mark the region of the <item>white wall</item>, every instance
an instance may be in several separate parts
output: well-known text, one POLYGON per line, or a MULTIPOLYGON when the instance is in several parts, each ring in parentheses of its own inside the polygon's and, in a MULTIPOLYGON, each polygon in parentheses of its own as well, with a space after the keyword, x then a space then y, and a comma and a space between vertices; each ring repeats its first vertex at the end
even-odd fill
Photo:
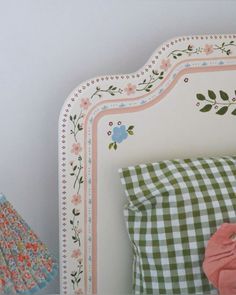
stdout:
MULTIPOLYGON (((0 0, 0 142, 1 146, 0 161, 0 188, 32 227, 36 231, 52 252, 58 255, 58 202, 57 179, 57 123, 60 109, 68 93, 83 80, 102 74, 129 73, 141 67, 158 45, 167 39, 179 35, 214 33, 236 33, 236 1, 189 1, 127 0, 83 0, 0 0)), ((46 294, 59 292, 58 279, 41 293, 46 294)))

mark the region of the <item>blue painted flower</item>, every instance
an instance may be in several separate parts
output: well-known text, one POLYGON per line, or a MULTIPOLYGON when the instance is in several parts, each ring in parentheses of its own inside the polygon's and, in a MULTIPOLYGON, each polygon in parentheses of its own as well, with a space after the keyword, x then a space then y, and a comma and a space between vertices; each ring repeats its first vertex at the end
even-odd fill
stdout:
POLYGON ((112 139, 115 142, 120 143, 128 137, 128 133, 126 129, 126 126, 124 125, 120 125, 122 126, 118 126, 113 128, 112 139))

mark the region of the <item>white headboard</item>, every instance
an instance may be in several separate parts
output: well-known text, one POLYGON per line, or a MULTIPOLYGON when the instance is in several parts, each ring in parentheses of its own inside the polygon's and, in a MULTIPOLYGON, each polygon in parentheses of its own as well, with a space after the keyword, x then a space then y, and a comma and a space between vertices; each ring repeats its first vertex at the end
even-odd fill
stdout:
POLYGON ((231 155, 236 154, 236 138, 235 134, 236 116, 236 35, 226 35, 187 36, 172 39, 160 46, 144 66, 135 73, 120 75, 102 76, 86 81, 73 90, 66 100, 61 112, 59 123, 59 179, 60 201, 60 246, 61 294, 115 294, 131 293, 132 267, 132 255, 122 211, 125 199, 118 176, 118 168, 141 163, 167 159, 202 156, 231 155))

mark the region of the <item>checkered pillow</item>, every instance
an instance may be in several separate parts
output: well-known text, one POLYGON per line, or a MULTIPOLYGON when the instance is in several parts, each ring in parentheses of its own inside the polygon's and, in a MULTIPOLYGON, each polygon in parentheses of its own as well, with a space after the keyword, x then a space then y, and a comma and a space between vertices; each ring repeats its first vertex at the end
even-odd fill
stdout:
POLYGON ((143 293, 150 294, 215 294, 216 292, 203 273, 202 268, 204 249, 209 238, 223 222, 236 222, 236 156, 234 157, 206 158, 166 161, 145 165, 141 165, 118 170, 129 201, 124 210, 128 230, 134 253, 133 274, 133 286, 135 294, 143 293))

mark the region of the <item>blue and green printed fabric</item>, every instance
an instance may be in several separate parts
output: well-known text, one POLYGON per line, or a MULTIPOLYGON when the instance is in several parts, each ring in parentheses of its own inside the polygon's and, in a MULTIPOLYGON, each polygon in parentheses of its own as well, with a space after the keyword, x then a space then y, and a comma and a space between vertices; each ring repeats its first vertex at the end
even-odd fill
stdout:
POLYGON ((43 243, 6 198, 4 195, 0 194, 0 294, 5 294, 14 295, 12 294, 30 295, 39 291, 47 285, 50 281, 54 279, 58 272, 58 265, 55 257, 51 255, 45 244, 43 243))

